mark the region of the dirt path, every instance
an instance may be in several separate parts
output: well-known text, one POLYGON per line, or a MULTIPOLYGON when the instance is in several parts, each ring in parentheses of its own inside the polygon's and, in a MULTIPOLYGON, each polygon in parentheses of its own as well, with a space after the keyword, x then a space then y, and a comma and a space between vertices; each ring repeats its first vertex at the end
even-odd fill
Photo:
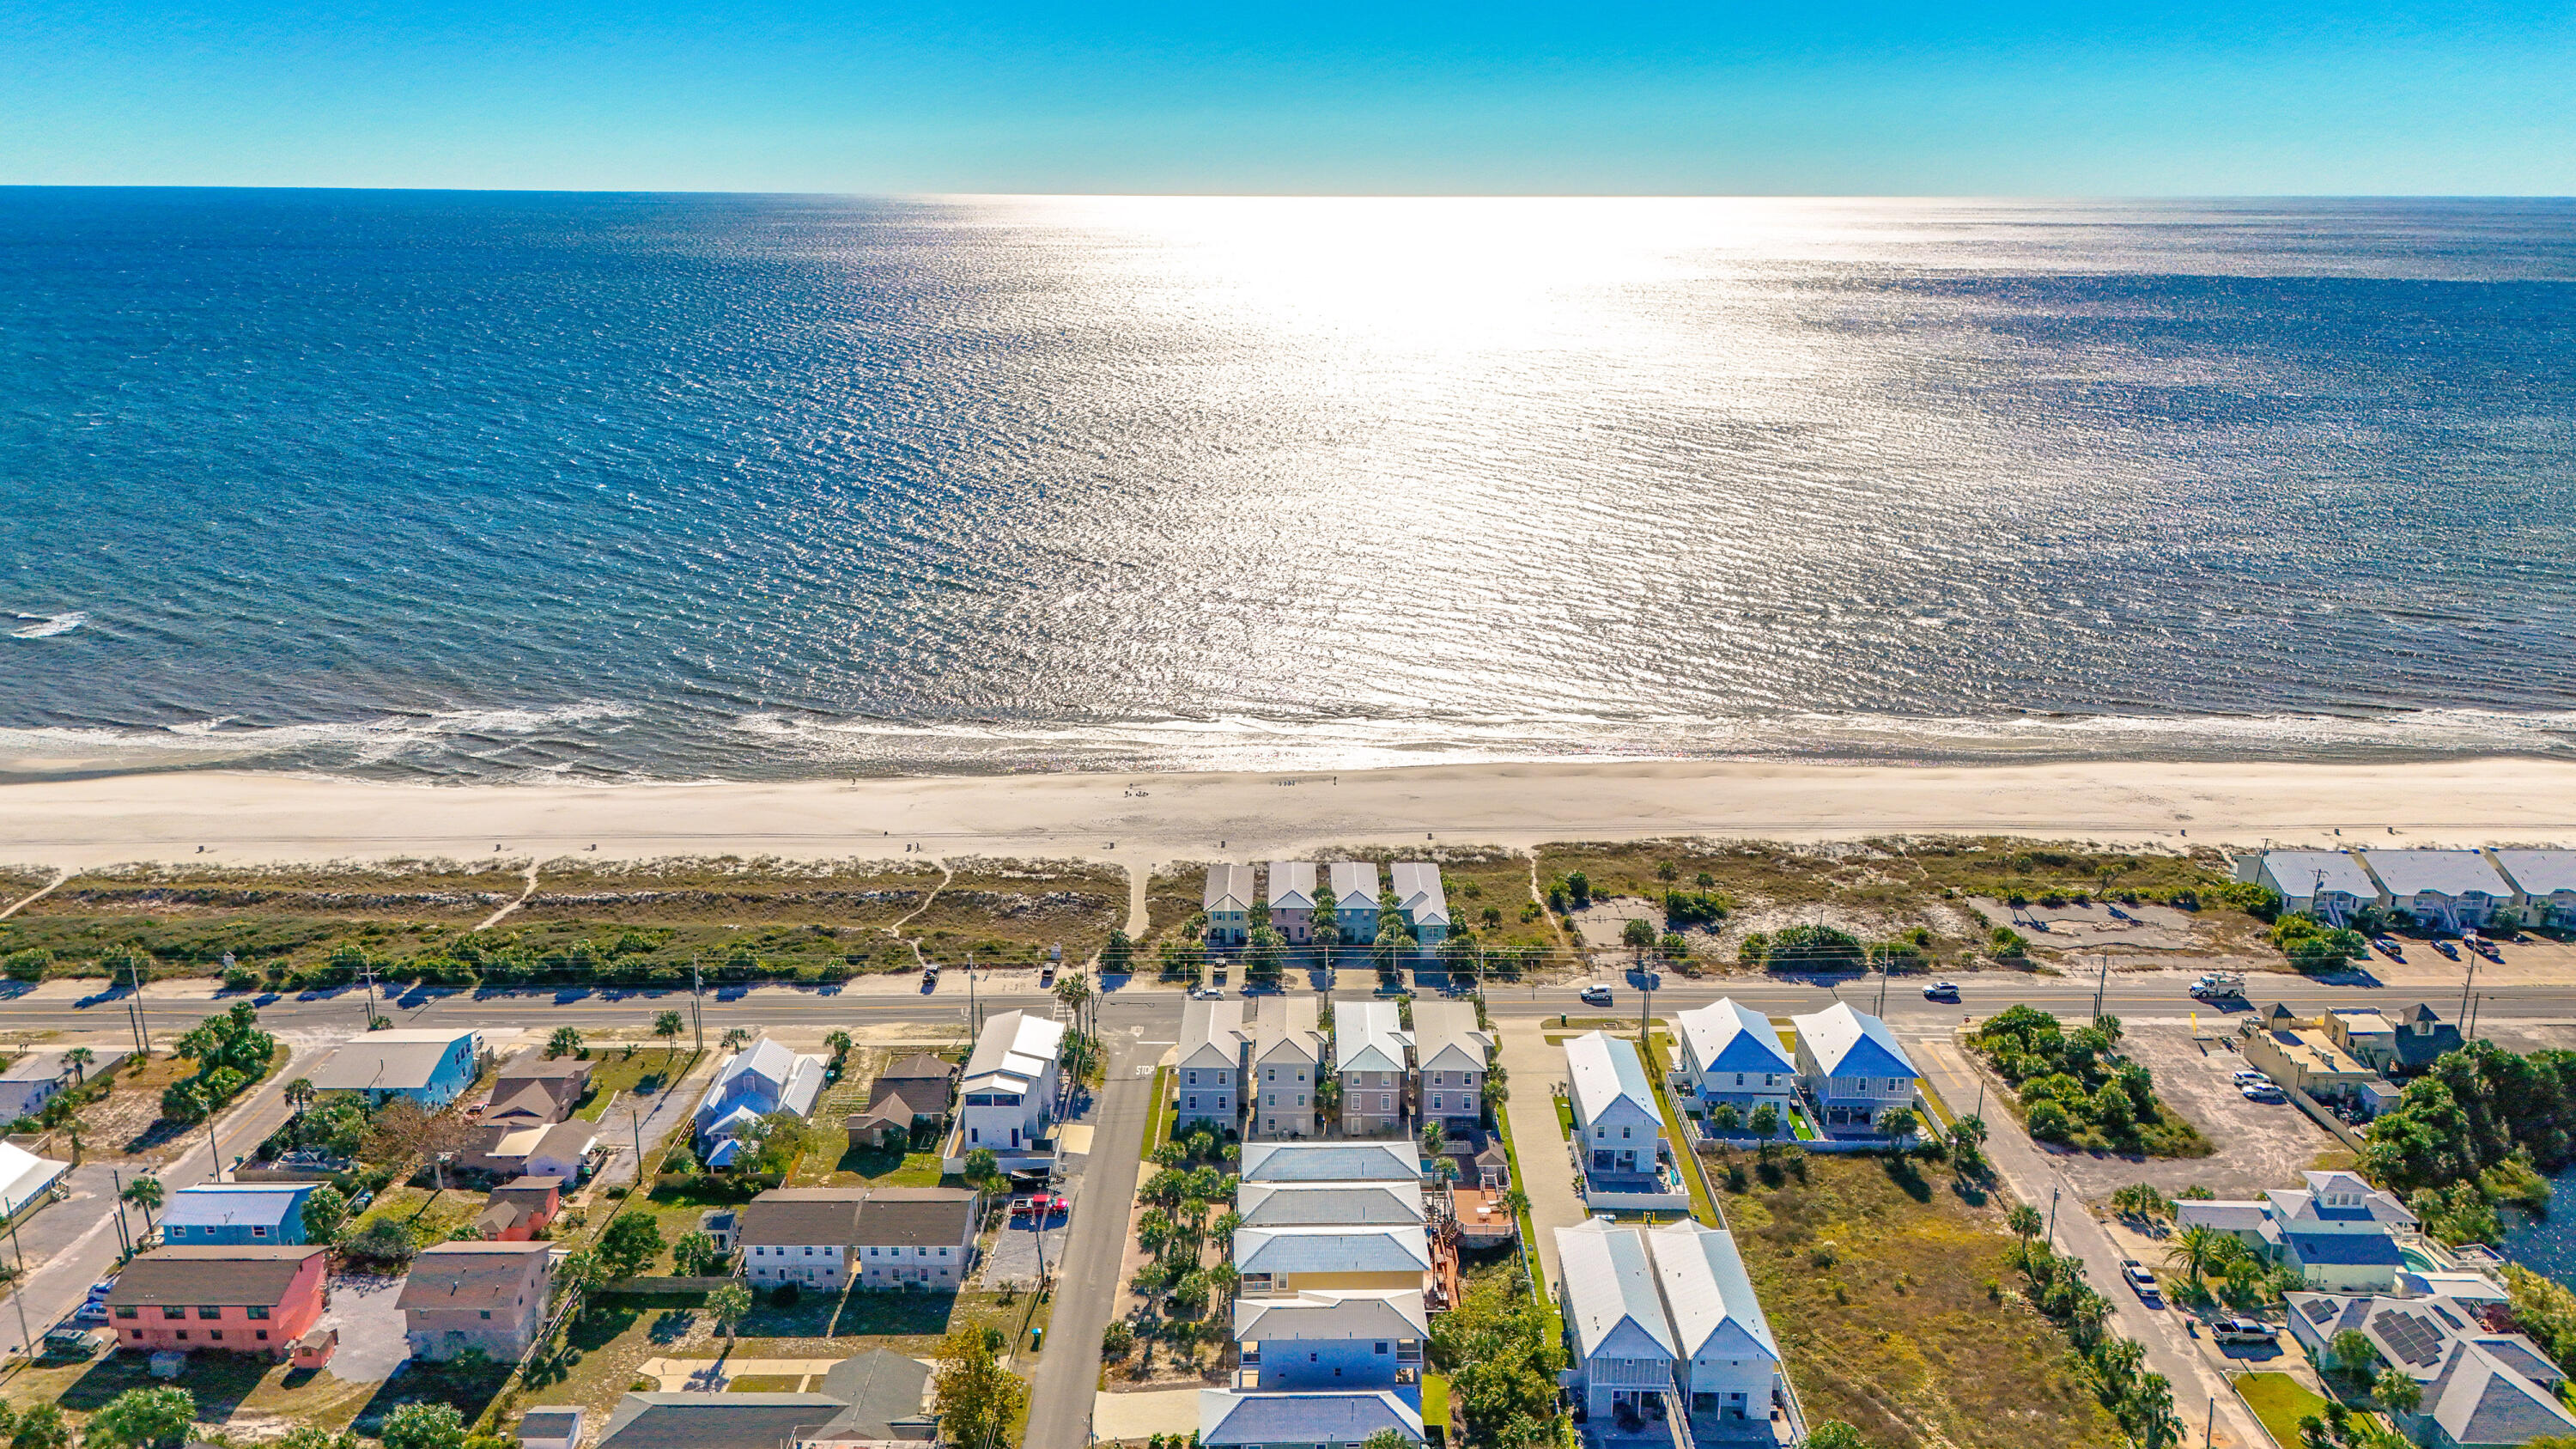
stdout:
POLYGON ((538 877, 538 864, 532 859, 525 871, 525 886, 517 898, 501 907, 473 928, 477 932, 488 930, 523 906, 536 889, 538 877))
POLYGON ((71 878, 72 870, 62 868, 54 878, 44 886, 0 910, 0 920, 5 920, 26 906, 44 897, 71 878))

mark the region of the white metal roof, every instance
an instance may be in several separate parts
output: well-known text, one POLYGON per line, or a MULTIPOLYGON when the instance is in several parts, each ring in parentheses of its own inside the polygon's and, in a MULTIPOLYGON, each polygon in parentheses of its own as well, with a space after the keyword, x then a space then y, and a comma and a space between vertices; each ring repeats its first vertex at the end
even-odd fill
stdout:
POLYGON ((1389 1001, 1335 1001, 1335 1072, 1361 1071, 1404 1072, 1407 1058, 1397 1005, 1389 1001))
POLYGON ((39 1157, 11 1143, 0 1142, 0 1218, 13 1215, 26 1203, 50 1188, 55 1181, 70 1170, 70 1164, 60 1160, 39 1157))
POLYGON ((988 1018, 965 1067, 962 1085, 970 1090, 980 1081, 998 1079, 1017 1083, 1016 1091, 1041 1079, 1048 1064, 1058 1060, 1065 1028, 1064 1024, 1017 1009, 988 1018))
POLYGON ((343 1043, 313 1071, 309 1079, 318 1090, 415 1090, 428 1087, 452 1048, 461 1041, 470 1043, 478 1034, 471 1030, 396 1029, 362 1034, 343 1043))
POLYGON ((2379 894, 2378 886, 2349 851, 2270 851, 2263 855, 2264 871, 2284 894, 2305 898, 2318 889, 2364 899, 2375 899, 2379 894))
POLYGON ((1332 862, 1327 870, 1333 910, 1376 910, 1379 878, 1374 862, 1332 862))
POLYGON ((1244 1002, 1237 999, 1210 1000, 1193 998, 1184 1002, 1184 1016, 1178 1044, 1177 1065, 1186 1068, 1209 1069, 1235 1069, 1241 1065, 1241 1048, 1248 1035, 1244 1027, 1244 1002))
POLYGON ((1240 1164, 1241 1182, 1417 1182, 1421 1181, 1420 1160, 1414 1143, 1347 1141, 1343 1142, 1243 1143, 1240 1164))
POLYGON ((1622 1357, 1649 1357, 1648 1349, 1659 1350, 1667 1360, 1677 1356, 1677 1346, 1658 1293, 1643 1234, 1635 1228, 1618 1227, 1596 1218, 1555 1229, 1569 1326, 1575 1331, 1578 1355, 1587 1360, 1600 1356, 1605 1348, 1616 1347, 1622 1357))
POLYGON ((2368 850, 2364 855, 2370 869, 2394 896, 2411 896, 2426 892, 2455 897, 2476 891, 2493 896, 2510 895, 2511 889, 2493 863, 2479 852, 2464 850, 2368 850))
POLYGON ((1397 862, 1390 867, 1391 886, 1396 904, 1417 927, 1427 921, 1447 925, 1450 921, 1438 865, 1422 862, 1397 862))
POLYGON ((2544 896, 2562 892, 2576 892, 2576 851, 2544 850, 2497 850, 2492 854, 2512 883, 2527 895, 2544 896))
POLYGON ((1645 1234, 1659 1285, 1674 1324, 1680 1357, 1766 1358, 1776 1362, 1780 1355, 1765 1315, 1730 1234, 1686 1219, 1645 1234))
POLYGON ((1488 1051, 1492 1038, 1477 1026, 1476 1011, 1470 1002, 1418 1000, 1413 1005, 1414 1024, 1413 1031, 1416 1065, 1421 1071, 1484 1071, 1488 1065, 1488 1051))
POLYGON ((1268 863, 1267 901, 1273 909, 1310 909, 1315 905, 1316 867, 1311 861, 1273 861, 1268 863))
POLYGON ((1586 1128, 1621 1110, 1622 1103, 1646 1121, 1660 1125, 1660 1113, 1635 1045, 1596 1030, 1565 1042, 1572 1102, 1578 1125, 1586 1128))
POLYGON ((1247 864, 1216 864, 1208 868, 1203 896, 1203 909, 1212 914, 1220 911, 1247 912, 1256 898, 1253 869, 1247 864))
POLYGON ((1704 1007, 1679 1013, 1674 1019, 1691 1058, 1704 1069, 1787 1074, 1795 1068, 1774 1027, 1766 1016, 1724 997, 1704 1007))

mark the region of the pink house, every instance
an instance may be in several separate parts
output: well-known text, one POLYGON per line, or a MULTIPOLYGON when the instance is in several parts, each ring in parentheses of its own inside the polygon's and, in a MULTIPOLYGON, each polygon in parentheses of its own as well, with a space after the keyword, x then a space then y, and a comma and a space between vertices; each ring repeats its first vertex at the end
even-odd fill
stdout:
POLYGON ((328 1249, 321 1245, 163 1247, 128 1263, 105 1301, 118 1347, 142 1351, 207 1349, 282 1357, 322 1318, 328 1249))

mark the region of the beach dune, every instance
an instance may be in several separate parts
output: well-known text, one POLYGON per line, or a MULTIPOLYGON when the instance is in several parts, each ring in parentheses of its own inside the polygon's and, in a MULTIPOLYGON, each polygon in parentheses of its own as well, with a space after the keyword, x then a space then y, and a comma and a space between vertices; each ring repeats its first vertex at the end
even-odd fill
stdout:
POLYGON ((1082 857, 1142 866, 1169 859, 1279 857, 1333 844, 1498 844, 1683 835, 1809 841, 1887 834, 1971 833, 2171 845, 2333 842, 2425 845, 2576 841, 2576 763, 2496 758, 2409 764, 2059 764, 2009 767, 1926 767, 1662 761, 1470 765, 1333 773, 965 776, 652 785, 408 786, 246 772, 190 771, 0 785, 0 861, 74 868, 135 860, 272 861, 586 853, 629 858, 724 854, 802 858, 897 855, 912 845, 929 854, 1082 857))

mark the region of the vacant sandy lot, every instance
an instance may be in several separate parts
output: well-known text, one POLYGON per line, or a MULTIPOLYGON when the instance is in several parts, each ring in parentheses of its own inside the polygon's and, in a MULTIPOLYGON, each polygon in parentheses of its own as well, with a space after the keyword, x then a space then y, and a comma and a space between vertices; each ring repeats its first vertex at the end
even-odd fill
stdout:
POLYGON ((2123 1042, 2130 1055, 2153 1073, 2159 1094, 2216 1145, 2216 1153, 2204 1158, 2142 1160, 2076 1152, 2051 1152, 2061 1169, 2097 1206, 2123 1185, 2144 1180, 2171 1196, 2193 1185, 2206 1186, 2223 1198, 2243 1198, 2262 1188, 2295 1186, 2300 1172, 2314 1166, 2319 1154, 2341 1150, 2340 1144, 2292 1105, 2245 1102, 2230 1079, 2246 1065, 2242 1057, 2218 1041, 2196 1045, 2187 1026, 2134 1028, 2123 1042))

